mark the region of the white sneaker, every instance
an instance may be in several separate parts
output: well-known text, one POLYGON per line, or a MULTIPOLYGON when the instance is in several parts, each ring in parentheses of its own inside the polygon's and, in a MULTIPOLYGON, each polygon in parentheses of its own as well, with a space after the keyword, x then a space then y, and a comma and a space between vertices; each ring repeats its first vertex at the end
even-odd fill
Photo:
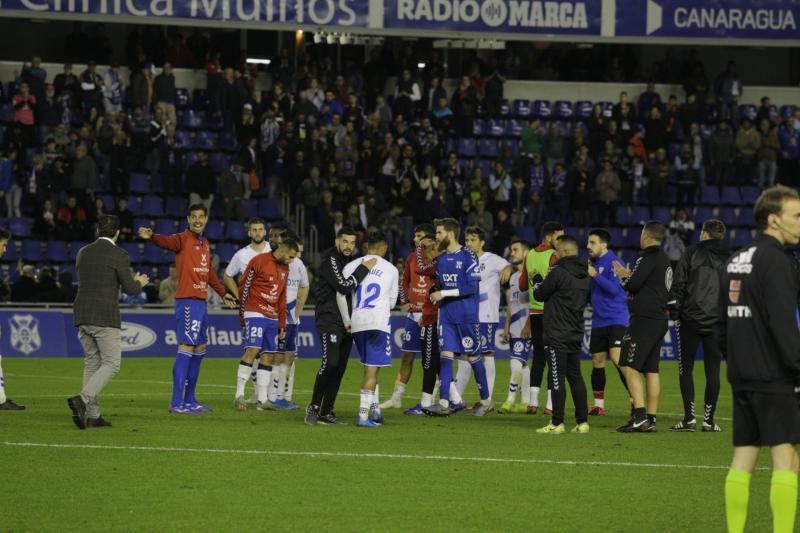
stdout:
POLYGON ((257 398, 257 394, 255 392, 246 400, 246 404, 251 405, 256 405, 258 402, 257 398))
POLYGON ((237 410, 242 411, 246 411, 247 409, 247 401, 246 403, 243 396, 237 396, 235 399, 235 406, 237 410))
POLYGON ((397 409, 401 408, 402 405, 401 400, 392 398, 389 398, 391 399, 385 401, 380 404, 380 408, 383 409, 397 408, 397 409))

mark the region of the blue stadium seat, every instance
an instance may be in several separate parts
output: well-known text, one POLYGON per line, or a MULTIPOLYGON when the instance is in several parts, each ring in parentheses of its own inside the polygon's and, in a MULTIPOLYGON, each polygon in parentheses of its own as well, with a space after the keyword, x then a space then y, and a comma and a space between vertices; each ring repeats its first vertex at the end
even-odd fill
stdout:
POLYGON ((161 197, 152 195, 147 195, 142 198, 142 214, 146 216, 157 217, 165 215, 163 204, 161 197))
POLYGON ((543 118, 549 118, 552 114, 551 102, 544 100, 537 100, 533 103, 532 110, 532 115, 538 117, 543 118))
POLYGON ((506 139, 498 142, 498 151, 502 154, 506 148, 510 148, 511 152, 514 157, 518 156, 519 152, 520 142, 518 139, 506 139))
MULTIPOLYGON (((739 225, 738 215, 734 207, 722 207, 719 209, 718 218, 728 227, 734 227, 739 225)), ((705 221, 703 221, 697 221, 701 223, 705 221)))
POLYGON ((217 220, 209 220, 204 233, 206 237, 212 241, 218 241, 223 239, 224 234, 224 230, 223 226, 221 222, 217 220))
POLYGON ((120 245, 128 254, 131 263, 137 263, 142 262, 142 252, 140 246, 137 242, 129 242, 124 242, 120 245))
POLYGON ((705 122, 700 125, 700 130, 701 136, 703 140, 708 141, 714 130, 713 124, 707 123, 705 122))
POLYGON ((226 223, 225 234, 225 239, 229 241, 241 242, 247 239, 247 235, 246 228, 244 223, 236 220, 232 220, 226 223))
POLYGON ((164 218, 160 218, 155 221, 155 224, 153 229, 154 233, 164 235, 168 235, 176 233, 177 227, 175 223, 172 219, 164 218))
POLYGON ((513 102, 513 115, 518 117, 525 118, 530 117, 532 109, 530 101, 526 99, 515 99, 513 102))
POLYGON ((749 104, 743 104, 739 106, 739 115, 742 120, 747 119, 754 121, 757 115, 757 109, 755 105, 749 104))
POLYGON ((258 216, 258 203, 257 199, 253 198, 243 200, 243 211, 244 217, 248 219, 258 216))
POLYGON ((140 202, 137 197, 133 196, 128 196, 128 210, 135 216, 140 216, 142 215, 140 202))
POLYGON ((11 124, 14 120, 15 110, 11 104, 0 104, 0 122, 7 124, 11 124))
POLYGON ((183 111, 183 116, 182 123, 183 127, 189 129, 201 129, 203 126, 205 118, 205 112, 192 109, 187 109, 183 111))
POLYGON ((744 228, 740 228, 735 231, 733 239, 733 244, 735 248, 742 248, 750 244, 753 239, 752 231, 744 228))
POLYGON ((164 250, 149 242, 144 245, 144 251, 142 261, 148 264, 157 265, 168 263, 172 260, 168 258, 164 250))
POLYGON ((755 202, 760 194, 761 190, 757 187, 751 187, 742 187, 741 192, 743 205, 754 206, 755 202))
POLYGON ((504 135, 506 130, 506 126, 502 120, 490 119, 486 121, 484 134, 494 137, 500 137, 504 135))
POLYGON ((796 109, 796 105, 782 105, 780 108, 780 117, 783 119, 787 118, 792 115, 793 115, 796 109))
POLYGON ((611 118, 613 113, 613 104, 610 102, 605 101, 603 102, 597 102, 600 104, 602 109, 602 113, 605 118, 611 118))
POLYGON ((186 211, 188 207, 187 203, 187 199, 183 197, 174 196, 170 196, 166 198, 165 207, 165 213, 173 217, 177 216, 182 217, 186 215, 186 211))
POLYGON ((509 103, 507 99, 504 99, 501 104, 500 109, 500 115, 504 117, 507 117, 510 113, 510 107, 509 103))
POLYGON ((235 137, 232 132, 224 131, 219 134, 217 141, 218 143, 217 148, 223 151, 229 152, 233 152, 237 150, 237 141, 235 137))
POLYGON ((152 228, 152 223, 150 219, 146 217, 135 217, 133 220, 133 228, 135 232, 138 232, 138 228, 143 227, 148 228, 152 228))
POLYGON ((32 236, 32 227, 30 219, 23 217, 15 217, 8 220, 8 230, 14 238, 24 238, 32 236))
POLYGON ((192 95, 192 106, 197 109, 204 110, 208 108, 210 103, 209 97, 206 89, 194 89, 192 95))
POLYGON ((219 152, 214 152, 209 155, 209 165, 216 171, 220 173, 230 168, 232 157, 228 154, 223 153, 219 152))
POLYGON ((484 159, 481 159, 474 161, 473 168, 481 168, 483 175, 483 179, 487 182, 491 169, 491 161, 484 159))
POLYGON ((707 186, 702 189, 701 198, 701 203, 708 205, 717 205, 720 203, 720 199, 719 188, 712 186, 707 186))
POLYGON ((695 211, 694 219, 696 222, 701 224, 707 220, 713 218, 713 210, 711 207, 703 206, 698 206, 695 211))
POLYGON ((35 263, 43 261, 44 257, 40 241, 36 240, 24 240, 21 245, 20 254, 21 258, 27 263, 35 263))
POLYGON ((481 157, 488 157, 493 158, 497 157, 498 153, 497 141, 493 139, 488 139, 484 138, 479 141, 479 152, 481 157))
POLYGON ((769 117, 771 121, 777 123, 779 119, 779 114, 777 106, 773 105, 770 105, 768 109, 769 113, 769 117))
POLYGON ((59 263, 68 262, 68 249, 66 241, 48 241, 46 245, 46 256, 49 261, 59 263))
POLYGON ((176 100, 175 104, 177 108, 182 109, 186 108, 190 106, 190 99, 188 90, 184 88, 176 88, 176 100))
POLYGON ((669 208, 664 206, 657 206, 652 209, 652 219, 667 225, 671 219, 669 208))
POLYGON ((625 206, 618 206, 616 213, 616 220, 618 224, 625 226, 633 224, 632 218, 629 209, 625 206))
POLYGON ((621 245, 624 241, 623 232, 622 228, 616 227, 611 227, 606 229, 609 233, 611 242, 610 245, 613 246, 617 246, 621 245))
POLYGON ((19 257, 19 253, 17 248, 17 244, 14 240, 10 240, 7 245, 6 251, 2 258, 2 261, 7 262, 16 262, 19 257))
POLYGON ((521 137, 521 132, 524 126, 524 122, 517 120, 508 120, 506 127, 506 135, 513 137, 521 137))
POLYGON ((575 103, 573 111, 575 118, 582 119, 589 119, 592 114, 593 105, 591 101, 587 101, 578 101, 575 103))
POLYGON ((720 198, 720 202, 723 204, 734 205, 738 205, 742 203, 741 196, 737 187, 732 187, 728 186, 722 188, 722 192, 720 198))
POLYGON ((626 248, 639 248, 640 244, 641 231, 634 227, 630 227, 626 230, 623 243, 626 248))
POLYGON ((477 118, 473 120, 472 135, 475 137, 481 137, 484 133, 484 120, 477 118))
POLYGON ((70 243, 69 249, 69 253, 68 258, 70 262, 74 262, 80 249, 89 244, 89 243, 81 241, 75 241, 70 243))
POLYGON ((272 220, 276 220, 281 218, 278 202, 274 199, 270 198, 260 199, 258 208, 259 216, 266 219, 272 220))
POLYGON ((196 133, 195 138, 195 146, 197 150, 211 151, 217 149, 217 136, 214 132, 202 130, 196 133))
POLYGON ((206 129, 213 130, 220 130, 224 127, 224 122, 222 116, 213 114, 208 114, 205 118, 204 124, 206 129))
POLYGON ((146 193, 151 191, 149 175, 135 172, 130 174, 130 181, 129 188, 131 192, 138 193, 146 193))
POLYGON ((220 257, 220 261, 225 264, 229 263, 236 251, 236 248, 233 244, 221 242, 222 243, 215 244, 214 252, 220 257))
POLYGON ((555 117, 561 119, 570 119, 573 117, 574 113, 573 107, 571 101, 559 100, 554 103, 555 111, 555 117))
POLYGON ((631 218, 631 224, 638 225, 650 220, 651 217, 649 208, 645 206, 635 206, 632 213, 631 218))
POLYGON ((462 157, 475 157, 477 154, 476 145, 474 139, 468 138, 461 138, 458 142, 458 146, 457 153, 462 157))
POLYGON ((533 246, 535 246, 537 242, 537 232, 536 228, 529 226, 523 226, 517 228, 517 235, 521 240, 525 240, 533 246))
POLYGON ((194 149, 195 145, 194 140, 194 136, 192 132, 187 130, 176 130, 176 142, 178 146, 183 149, 194 149))

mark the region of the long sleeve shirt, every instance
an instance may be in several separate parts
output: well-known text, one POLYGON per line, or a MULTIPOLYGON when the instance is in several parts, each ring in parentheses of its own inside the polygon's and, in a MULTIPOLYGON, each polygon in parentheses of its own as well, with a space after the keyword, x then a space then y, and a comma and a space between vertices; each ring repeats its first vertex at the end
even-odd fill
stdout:
POLYGON ((207 300, 209 286, 222 298, 226 292, 223 285, 218 278, 211 265, 212 255, 208 240, 187 229, 183 232, 171 235, 152 235, 151 240, 158 247, 169 250, 175 253, 179 281, 175 298, 180 299, 190 299, 207 300))

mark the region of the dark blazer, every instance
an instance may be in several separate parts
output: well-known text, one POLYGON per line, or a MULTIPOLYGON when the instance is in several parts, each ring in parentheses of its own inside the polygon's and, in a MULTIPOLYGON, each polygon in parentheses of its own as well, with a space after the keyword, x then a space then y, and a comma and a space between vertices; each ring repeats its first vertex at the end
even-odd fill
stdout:
POLYGON ((141 285, 133 279, 128 253, 104 238, 100 238, 83 248, 77 254, 77 266, 78 288, 74 304, 74 326, 89 325, 105 327, 122 328, 119 308, 119 291, 120 285, 125 293, 132 295, 140 293, 142 289, 141 285))

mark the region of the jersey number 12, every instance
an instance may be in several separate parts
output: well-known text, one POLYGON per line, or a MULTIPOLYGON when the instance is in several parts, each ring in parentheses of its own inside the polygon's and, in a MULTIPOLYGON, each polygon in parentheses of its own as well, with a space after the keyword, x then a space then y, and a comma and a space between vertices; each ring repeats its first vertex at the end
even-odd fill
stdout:
POLYGON ((375 309, 375 301, 379 298, 381 291, 380 285, 376 283, 372 283, 364 287, 359 285, 356 290, 355 296, 356 296, 355 308, 364 309, 375 309))

